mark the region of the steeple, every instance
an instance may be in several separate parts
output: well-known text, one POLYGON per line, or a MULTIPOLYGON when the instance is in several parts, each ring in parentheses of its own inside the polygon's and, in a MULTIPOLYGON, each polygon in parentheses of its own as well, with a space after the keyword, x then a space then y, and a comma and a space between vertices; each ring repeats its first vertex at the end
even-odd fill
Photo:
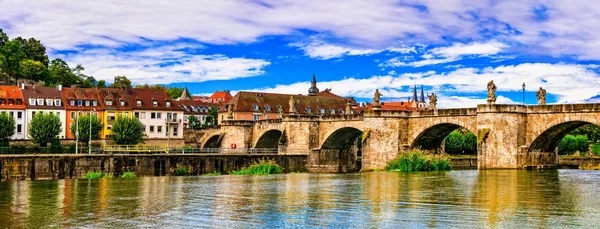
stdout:
POLYGON ((417 95, 417 91, 416 84, 414 85, 413 96, 413 102, 419 102, 417 95))
POLYGON ((312 80, 311 82, 311 86, 308 91, 308 95, 311 96, 315 96, 318 92, 319 94, 319 90, 316 85, 317 83, 315 73, 313 72, 312 80))
POLYGON ((421 102, 424 103, 425 103, 424 94, 423 84, 422 86, 421 84, 421 102))
POLYGON ((178 100, 192 100, 192 99, 191 95, 190 95, 188 90, 186 86, 183 90, 182 94, 179 98, 178 100))

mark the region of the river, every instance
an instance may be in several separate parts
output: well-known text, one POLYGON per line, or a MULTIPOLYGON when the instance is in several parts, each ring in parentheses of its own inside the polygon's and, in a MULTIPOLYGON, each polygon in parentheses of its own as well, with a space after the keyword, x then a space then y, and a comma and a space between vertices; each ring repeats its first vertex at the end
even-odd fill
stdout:
POLYGON ((292 174, 257 176, 173 177, 142 177, 129 180, 118 178, 40 181, 0 182, 0 227, 38 228, 43 226, 54 227, 173 227, 179 228, 200 227, 235 228, 328 227, 336 228, 449 227, 556 228, 575 227, 588 228, 600 226, 600 171, 560 170, 533 171, 513 170, 455 170, 446 172, 408 173, 384 172, 346 174, 292 174))

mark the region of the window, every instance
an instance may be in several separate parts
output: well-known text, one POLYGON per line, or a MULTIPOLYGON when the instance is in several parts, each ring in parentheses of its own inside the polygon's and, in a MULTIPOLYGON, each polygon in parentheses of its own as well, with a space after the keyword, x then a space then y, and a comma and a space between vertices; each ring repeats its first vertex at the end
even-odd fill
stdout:
POLYGON ((46 105, 49 106, 53 106, 53 100, 51 99, 46 99, 46 105))
POLYGON ((171 106, 171 102, 170 101, 166 101, 165 105, 167 106, 165 107, 170 107, 171 106))
POLYGON ((252 106, 255 111, 258 111, 260 107, 258 105, 254 104, 252 106))
POLYGON ((97 100, 93 100, 92 102, 92 106, 97 106, 98 104, 97 105, 97 100))
POLYGON ((61 106, 61 100, 59 99, 55 99, 54 102, 55 106, 61 106))
POLYGON ((254 114, 253 116, 253 120, 256 120, 254 121, 259 120, 260 120, 260 116, 262 115, 258 114, 254 114))
POLYGON ((56 116, 60 118, 60 112, 56 112, 56 116))
POLYGON ((85 101, 85 106, 90 106, 90 101, 88 100, 85 101))
POLYGON ((121 100, 120 102, 120 106, 125 106, 125 101, 121 100))
POLYGON ((330 112, 331 114, 335 114, 335 110, 334 109, 330 109, 330 112))
POLYGON ((8 104, 10 105, 14 105, 14 99, 8 99, 8 104))
POLYGON ((130 113, 126 112, 124 114, 125 117, 128 117, 128 114, 130 113))
POLYGON ((145 133, 146 130, 146 125, 142 125, 142 128, 145 133))
POLYGON ((142 101, 140 100, 136 100, 136 102, 137 106, 141 106, 142 105, 142 101))
POLYGON ((150 132, 153 133, 154 131, 154 127, 152 124, 150 127, 150 132))
POLYGON ((157 107, 158 106, 158 102, 155 100, 152 101, 153 107, 157 107))
POLYGON ((308 114, 312 113, 312 108, 308 107, 305 108, 305 109, 307 113, 310 113, 308 114))
POLYGON ((269 105, 265 105, 265 110, 267 111, 271 111, 271 106, 269 105))
MULTIPOLYGON (((0 105, 5 105, 6 103, 6 99, 0 99, 0 105)), ((35 100, 34 101, 35 103, 35 100)))
POLYGON ((73 112, 75 111, 71 112, 70 119, 73 120, 75 119, 75 112, 73 112))
POLYGON ((156 113, 155 112, 151 112, 151 119, 155 119, 156 117, 156 113))
POLYGON ((20 111, 18 112, 17 113, 17 119, 22 119, 22 112, 20 111))
POLYGON ((188 119, 188 116, 184 115, 183 120, 185 123, 188 119))
POLYGON ((339 114, 344 114, 344 110, 340 109, 338 111, 339 114))
POLYGON ((134 112, 134 117, 139 119, 139 112, 134 112))
POLYGON ((75 104, 75 101, 73 100, 69 100, 69 104, 72 106, 76 105, 75 104))
POLYGON ((37 101, 37 105, 44 105, 44 103, 43 99, 38 99, 37 101))
POLYGON ((162 133, 162 126, 157 126, 157 133, 162 133))
POLYGON ((157 112, 156 117, 157 115, 157 119, 161 119, 162 118, 161 115, 162 113, 161 112, 157 112))
POLYGON ((22 133, 22 124, 18 124, 17 127, 17 133, 22 133))
POLYGON ((105 105, 110 106, 112 106, 113 105, 112 100, 105 100, 105 105))
POLYGON ((268 120, 269 119, 269 115, 265 115, 265 119, 268 120))
POLYGON ((36 113, 35 111, 32 111, 32 117, 34 117, 36 113))
POLYGON ((178 134, 178 128, 177 127, 173 127, 173 136, 177 136, 178 134))
POLYGON ((37 101, 33 98, 30 98, 29 100, 29 104, 33 106, 37 105, 36 104, 35 101, 37 101))
POLYGON ((145 112, 141 112, 140 117, 141 119, 145 119, 145 112))
POLYGON ((83 105, 82 100, 77 100, 77 106, 82 106, 83 105))
POLYGON ((323 108, 321 108, 320 111, 321 114, 324 114, 325 113, 325 109, 323 108))
POLYGON ((17 105, 22 105, 22 100, 21 99, 17 99, 16 101, 17 105))

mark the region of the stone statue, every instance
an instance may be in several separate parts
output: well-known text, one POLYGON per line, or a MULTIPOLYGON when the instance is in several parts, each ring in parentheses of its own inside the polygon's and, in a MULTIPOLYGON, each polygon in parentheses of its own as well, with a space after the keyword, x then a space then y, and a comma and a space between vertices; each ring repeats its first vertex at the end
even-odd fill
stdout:
POLYGON ((280 119, 282 116, 283 118, 283 108, 280 106, 278 106, 278 110, 277 110, 279 114, 280 119))
POLYGON ((380 97, 383 95, 379 93, 378 89, 377 88, 374 94, 373 103, 373 107, 377 108, 381 107, 380 102, 380 97))
POLYGON ((348 115, 352 114, 351 103, 349 102, 347 102, 345 110, 345 114, 348 115))
POLYGON ((496 100, 495 92, 497 88, 492 79, 487 85, 488 92, 488 96, 487 100, 488 104, 494 104, 496 100))
POLYGON ((292 114, 296 112, 295 108, 296 106, 296 101, 293 96, 291 96, 289 102, 289 113, 292 114))
POLYGON ((231 103, 228 107, 228 112, 227 119, 229 120, 233 120, 234 116, 233 114, 234 110, 234 105, 232 104, 231 103))
POLYGON ((437 106, 436 108, 437 102, 437 95, 436 97, 435 93, 430 94, 432 95, 428 95, 429 101, 429 109, 433 110, 437 110, 437 106))
POLYGON ((536 94, 539 106, 540 105, 546 105, 546 90, 541 87, 540 87, 536 94))

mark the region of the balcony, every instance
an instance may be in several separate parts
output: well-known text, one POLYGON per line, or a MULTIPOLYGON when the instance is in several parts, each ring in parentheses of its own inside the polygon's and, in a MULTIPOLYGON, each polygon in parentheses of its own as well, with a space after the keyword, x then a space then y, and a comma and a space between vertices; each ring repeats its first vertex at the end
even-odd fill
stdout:
POLYGON ((173 118, 167 118, 166 120, 165 118, 165 123, 173 124, 177 124, 181 122, 181 119, 173 118))

